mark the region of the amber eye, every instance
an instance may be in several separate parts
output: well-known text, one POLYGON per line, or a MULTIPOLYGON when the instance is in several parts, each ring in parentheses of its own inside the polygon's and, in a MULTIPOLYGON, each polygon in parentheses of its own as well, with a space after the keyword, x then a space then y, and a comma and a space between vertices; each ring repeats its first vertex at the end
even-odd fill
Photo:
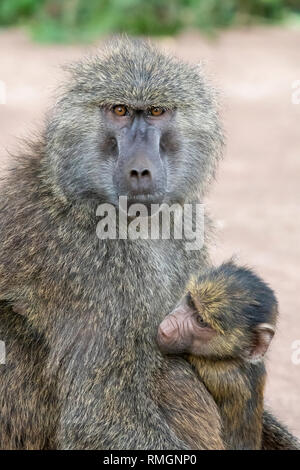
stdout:
POLYGON ((126 115, 128 111, 126 107, 127 106, 121 105, 117 105, 113 107, 113 112, 118 116, 124 116, 126 115))
POLYGON ((210 327, 210 325, 206 322, 205 322, 200 314, 197 314, 196 319, 197 322, 199 326, 203 328, 210 327))
POLYGON ((150 113, 151 115, 156 117, 161 115, 165 112, 163 108, 158 107, 154 107, 150 109, 150 113))

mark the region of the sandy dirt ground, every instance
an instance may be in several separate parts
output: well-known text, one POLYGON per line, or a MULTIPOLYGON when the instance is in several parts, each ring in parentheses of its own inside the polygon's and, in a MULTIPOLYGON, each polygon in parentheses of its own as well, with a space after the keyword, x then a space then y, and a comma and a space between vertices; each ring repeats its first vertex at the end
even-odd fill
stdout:
MULTIPOLYGON (((227 137, 226 157, 219 171, 217 181, 207 201, 207 208, 216 220, 217 230, 217 240, 212 249, 213 260, 217 263, 235 254, 238 261, 255 267, 277 292, 281 314, 278 331, 269 355, 266 402, 289 426, 296 435, 300 437, 300 223, 300 105, 292 104, 292 84, 300 78, 300 31, 286 30, 278 28, 257 28, 223 33, 212 42, 196 33, 187 33, 176 39, 166 38, 160 42, 181 57, 196 63, 204 60, 205 65, 222 94, 222 110, 227 137), (292 347, 298 339, 299 355, 292 347)), ((0 80, 6 84, 6 104, 0 104, 0 151, 2 174, 9 159, 8 151, 13 151, 18 145, 17 137, 30 135, 40 127, 43 114, 51 103, 61 73, 59 65, 79 57, 87 50, 87 46, 45 46, 32 43, 24 33, 18 30, 0 32, 0 80)))

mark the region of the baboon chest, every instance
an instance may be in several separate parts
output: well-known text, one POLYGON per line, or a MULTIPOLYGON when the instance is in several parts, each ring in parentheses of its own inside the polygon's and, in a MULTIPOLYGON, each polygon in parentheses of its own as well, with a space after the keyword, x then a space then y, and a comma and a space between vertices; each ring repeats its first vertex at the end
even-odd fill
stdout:
MULTIPOLYGON (((54 428, 58 441, 73 440, 71 434, 93 429, 96 434, 98 427, 110 426, 117 415, 116 408, 120 408, 128 421, 132 420, 136 412, 135 399, 149 400, 152 385, 152 373, 163 360, 155 345, 155 335, 160 321, 174 306, 183 292, 190 271, 184 253, 175 248, 157 251, 152 246, 140 244, 139 248, 119 246, 111 250, 98 247, 98 251, 81 250, 86 255, 80 256, 74 248, 67 250, 63 258, 58 256, 57 263, 45 263, 37 277, 31 280, 23 290, 26 304, 32 303, 28 313, 28 322, 40 336, 43 353, 43 364, 39 373, 43 387, 50 388, 56 400, 43 402, 43 390, 38 390, 34 399, 27 397, 33 417, 42 413, 51 418, 51 434, 54 428), (41 411, 41 400, 44 405, 41 411)), ((37 348, 34 352, 37 358, 40 352, 37 348)))

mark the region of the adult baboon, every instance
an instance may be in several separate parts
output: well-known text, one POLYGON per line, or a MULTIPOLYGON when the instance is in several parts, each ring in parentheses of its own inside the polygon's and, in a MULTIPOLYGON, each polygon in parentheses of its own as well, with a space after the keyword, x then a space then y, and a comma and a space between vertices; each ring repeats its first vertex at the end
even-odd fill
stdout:
POLYGON ((197 252, 185 250, 185 240, 99 240, 96 235, 96 207, 103 202, 117 206, 119 196, 128 196, 129 202, 160 203, 201 201, 208 188, 221 153, 222 137, 213 93, 199 69, 162 54, 146 43, 124 39, 115 41, 100 55, 85 60, 72 67, 70 80, 48 119, 39 142, 30 145, 30 151, 21 155, 1 191, 0 231, 0 289, 2 304, 0 339, 6 342, 7 362, 0 370, 1 448, 134 449, 222 448, 219 414, 212 398, 184 359, 164 359, 154 344, 158 325, 179 299, 190 276, 209 264, 206 246, 197 252), (163 407, 158 384, 171 383, 175 373, 177 378, 175 393, 171 393, 173 413, 163 407), (183 396, 189 404, 184 413, 180 400, 183 396), (22 315, 12 310, 21 305, 22 315))

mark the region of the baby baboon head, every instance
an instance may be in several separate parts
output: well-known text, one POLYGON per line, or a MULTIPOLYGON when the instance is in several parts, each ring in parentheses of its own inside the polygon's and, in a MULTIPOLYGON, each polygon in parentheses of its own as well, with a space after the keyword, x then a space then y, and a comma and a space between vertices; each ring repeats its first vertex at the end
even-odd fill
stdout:
POLYGON ((163 352, 171 354, 186 353, 216 359, 231 359, 240 358, 254 362, 261 359, 267 350, 274 334, 277 314, 277 302, 273 291, 257 276, 249 269, 236 266, 230 262, 222 265, 218 268, 210 271, 196 280, 192 280, 188 286, 188 291, 173 312, 166 317, 160 325, 157 339, 159 347, 163 352))

